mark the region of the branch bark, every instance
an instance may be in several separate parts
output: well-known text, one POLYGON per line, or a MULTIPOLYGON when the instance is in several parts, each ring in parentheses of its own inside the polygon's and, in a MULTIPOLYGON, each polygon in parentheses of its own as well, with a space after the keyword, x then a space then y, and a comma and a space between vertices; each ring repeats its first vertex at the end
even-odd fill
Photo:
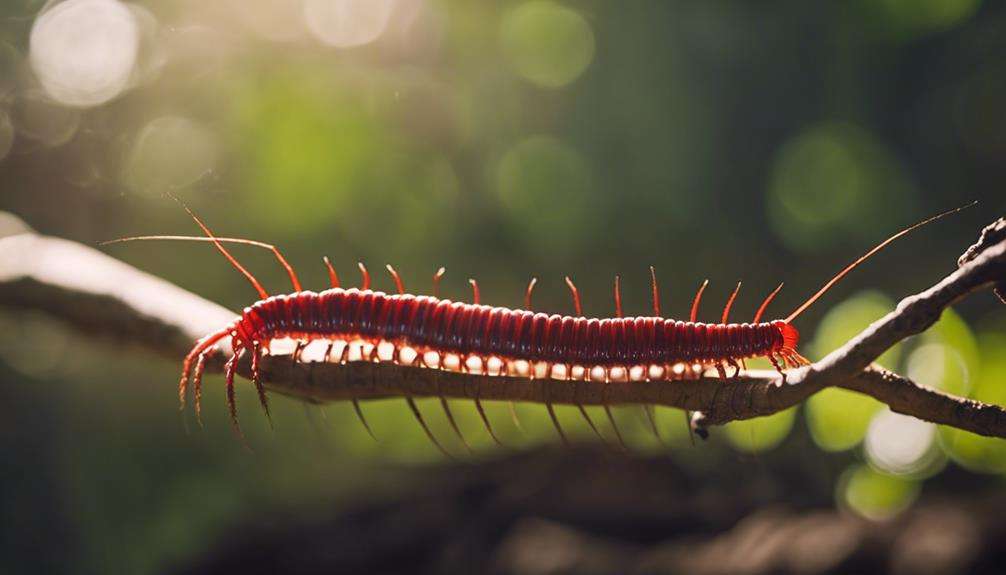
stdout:
MULTIPOLYGON (((776 413, 798 404, 825 387, 840 387, 869 395, 889 405, 895 412, 985 435, 1006 438, 1006 409, 927 388, 871 364, 897 342, 928 329, 948 306, 977 290, 1000 284, 1006 279, 1006 239, 985 234, 962 259, 958 269, 930 288, 901 301, 895 310, 813 365, 789 372, 784 384, 775 372, 746 371, 738 379, 703 378, 695 381, 606 383, 584 382, 558 383, 507 377, 474 377, 470 375, 361 362, 347 364, 295 363, 290 356, 266 356, 261 363, 263 379, 271 391, 309 402, 412 396, 434 396, 581 405, 648 403, 702 412, 698 425, 714 425, 776 413)), ((66 240, 25 233, 0 239, 0 305, 40 310, 60 318, 86 332, 114 338, 180 360, 196 339, 234 319, 235 313, 88 247, 66 240)), ((222 364, 219 353, 207 369, 218 372, 222 364)), ((247 377, 250 363, 246 356, 240 364, 240 372, 247 377)))

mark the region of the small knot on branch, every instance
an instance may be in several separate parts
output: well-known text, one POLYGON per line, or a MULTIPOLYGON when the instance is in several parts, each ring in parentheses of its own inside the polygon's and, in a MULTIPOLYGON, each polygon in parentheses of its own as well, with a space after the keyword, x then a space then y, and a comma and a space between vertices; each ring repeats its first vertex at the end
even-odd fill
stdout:
MULTIPOLYGON (((981 253, 992 246, 1001 242, 1006 241, 1006 218, 999 218, 999 219, 985 227, 981 232, 980 236, 977 242, 969 247, 965 252, 958 260, 958 266, 961 267, 974 259, 981 253)), ((1002 303, 1006 304, 1006 277, 1005 277, 994 286, 993 291, 1002 303)))

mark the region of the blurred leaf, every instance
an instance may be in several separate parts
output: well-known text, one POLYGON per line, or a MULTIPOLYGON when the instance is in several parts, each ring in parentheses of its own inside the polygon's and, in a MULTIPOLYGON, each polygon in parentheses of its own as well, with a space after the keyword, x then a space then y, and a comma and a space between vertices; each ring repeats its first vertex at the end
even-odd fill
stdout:
POLYGON ((980 371, 980 356, 975 338, 969 326, 953 309, 947 309, 943 313, 939 321, 919 337, 920 347, 909 360, 907 374, 919 383, 958 395, 967 395, 973 384, 972 380, 980 371), (913 360, 921 363, 913 367, 913 360), (927 356, 921 353, 928 351, 927 356))
MULTIPOLYGON (((873 290, 865 290, 854 294, 829 310, 820 323, 809 346, 814 357, 822 357, 840 347, 868 326, 894 309, 895 303, 883 293, 873 290)), ((898 365, 902 349, 899 344, 884 353, 877 362, 890 370, 898 365)))
POLYGON ((518 6, 506 14, 501 25, 500 37, 503 51, 517 73, 534 84, 542 87, 553 88, 564 86, 580 76, 594 57, 594 37, 590 26, 580 14, 569 8, 547 0, 532 0, 518 6))
POLYGON ((740 421, 733 421, 726 425, 724 429, 727 440, 738 450, 754 453, 770 450, 779 445, 786 437, 792 428, 798 408, 794 407, 768 416, 740 421))
POLYGON ((496 171, 497 188, 503 208, 502 215, 517 237, 530 248, 540 249, 546 246, 560 257, 572 255, 582 244, 585 237, 600 225, 600 214, 592 208, 591 174, 583 157, 575 150, 557 139, 546 136, 534 136, 516 144, 500 160, 496 171))
MULTIPOLYGON (((842 389, 830 388, 817 393, 806 401, 806 419, 814 441, 823 449, 830 451, 842 451, 857 446, 862 440, 873 416, 883 405, 871 397, 842 389)), ((821 357, 844 344, 874 321, 887 314, 895 304, 881 292, 866 291, 858 293, 831 309, 821 321, 810 346, 815 356, 821 357)), ((901 345, 894 347, 879 358, 878 363, 890 368, 897 365, 901 345)))
POLYGON ((891 518, 909 507, 919 494, 921 486, 914 481, 889 475, 875 470, 866 465, 861 464, 853 466, 846 470, 839 482, 838 495, 839 501, 858 514, 868 519, 879 520, 891 518))
POLYGON ((863 439, 873 416, 883 406, 880 402, 866 395, 838 388, 829 388, 817 393, 808 400, 806 406, 807 423, 815 443, 821 448, 827 451, 842 451, 850 449, 859 444, 863 439))
MULTIPOLYGON (((981 436, 941 425, 940 436, 942 445, 952 459, 964 467, 973 471, 988 473, 1006 473, 1006 440, 981 436)), ((981 371, 976 380, 969 396, 978 400, 999 405, 1006 405, 1006 388, 1003 384, 1003 375, 1006 371, 1006 336, 1000 333, 987 332, 980 335, 981 371)))

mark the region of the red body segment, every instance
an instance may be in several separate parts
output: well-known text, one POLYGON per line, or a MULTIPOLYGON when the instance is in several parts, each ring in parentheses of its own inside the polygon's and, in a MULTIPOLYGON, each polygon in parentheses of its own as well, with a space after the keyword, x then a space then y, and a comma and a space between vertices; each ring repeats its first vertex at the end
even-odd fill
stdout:
POLYGON ((798 335, 790 325, 780 321, 752 324, 708 324, 653 317, 591 318, 564 316, 442 300, 429 296, 393 295, 367 290, 333 288, 319 293, 306 291, 266 298, 246 308, 234 327, 243 346, 268 343, 271 339, 288 337, 300 340, 329 339, 335 337, 382 341, 466 356, 495 357, 561 364, 591 366, 621 366, 684 363, 716 364, 757 356, 786 355, 797 347, 798 335))

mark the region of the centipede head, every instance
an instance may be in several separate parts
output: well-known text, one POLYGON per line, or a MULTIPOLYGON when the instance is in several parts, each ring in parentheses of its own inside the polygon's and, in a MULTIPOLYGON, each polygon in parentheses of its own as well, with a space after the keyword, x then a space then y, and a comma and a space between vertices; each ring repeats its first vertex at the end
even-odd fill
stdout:
POLYGON ((800 338, 799 331, 789 322, 782 320, 775 320, 770 323, 779 333, 781 337, 781 343, 779 349, 780 353, 796 353, 800 338))

